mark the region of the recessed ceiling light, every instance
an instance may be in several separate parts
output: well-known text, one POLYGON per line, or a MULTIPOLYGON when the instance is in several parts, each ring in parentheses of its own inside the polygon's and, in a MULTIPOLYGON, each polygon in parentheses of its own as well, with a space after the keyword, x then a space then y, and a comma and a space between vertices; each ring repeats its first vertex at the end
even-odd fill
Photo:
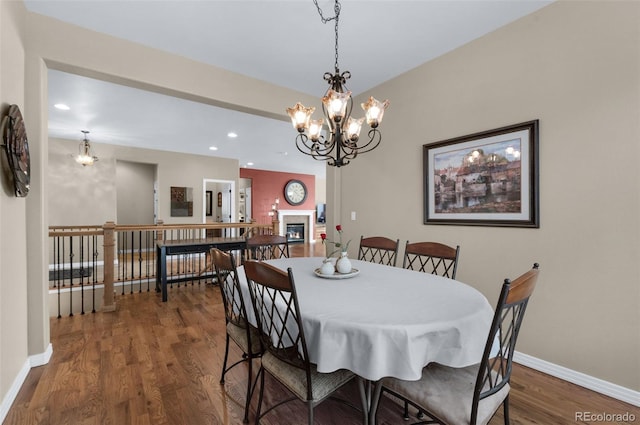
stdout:
POLYGON ((252 162, 247 162, 247 166, 252 166, 255 164, 252 162))
POLYGON ((236 138, 238 137, 237 133, 233 132, 230 132, 226 135, 230 138, 236 138))
POLYGON ((70 107, 68 105, 60 103, 56 104, 55 103, 54 107, 60 110, 70 110, 70 107))
POLYGON ((211 146, 210 145, 209 150, 215 151, 219 149, 215 146, 211 146))

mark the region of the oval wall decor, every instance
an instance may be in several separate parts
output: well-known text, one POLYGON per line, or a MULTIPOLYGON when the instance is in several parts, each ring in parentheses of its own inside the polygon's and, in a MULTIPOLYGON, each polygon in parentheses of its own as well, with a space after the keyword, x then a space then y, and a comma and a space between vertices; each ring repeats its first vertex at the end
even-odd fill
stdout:
POLYGON ((30 156, 27 136, 23 118, 18 106, 14 104, 9 107, 8 113, 2 120, 0 126, 0 130, 2 134, 3 144, 13 179, 15 195, 18 197, 26 197, 29 191, 30 185, 30 156))

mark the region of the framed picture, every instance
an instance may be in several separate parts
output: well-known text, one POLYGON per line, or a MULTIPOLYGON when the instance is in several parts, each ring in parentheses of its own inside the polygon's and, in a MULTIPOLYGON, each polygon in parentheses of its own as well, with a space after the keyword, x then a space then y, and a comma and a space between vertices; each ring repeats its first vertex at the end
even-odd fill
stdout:
POLYGON ((528 122, 423 145, 424 177, 424 224, 436 224, 522 227, 539 228, 538 157, 538 119, 528 122))
POLYGON ((205 206, 206 204, 206 216, 212 216, 213 214, 213 208, 212 191, 207 190, 206 193, 205 206))
POLYGON ((175 187, 170 187, 171 195, 171 217, 189 217, 193 216, 193 189, 190 187, 175 187))

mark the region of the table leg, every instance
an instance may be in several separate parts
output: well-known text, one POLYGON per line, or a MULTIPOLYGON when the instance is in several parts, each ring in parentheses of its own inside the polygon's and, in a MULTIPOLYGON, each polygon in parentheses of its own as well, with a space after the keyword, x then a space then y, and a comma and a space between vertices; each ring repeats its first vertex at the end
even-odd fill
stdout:
POLYGON ((168 297, 167 290, 166 260, 166 251, 165 247, 158 247, 156 257, 157 264, 156 279, 156 289, 157 291, 159 286, 162 293, 162 302, 167 302, 168 297), (160 285, 157 284, 159 279, 160 285))
POLYGON ((370 421, 371 395, 371 381, 361 377, 358 377, 358 384, 361 400, 363 412, 363 425, 370 425, 370 421))
POLYGON ((369 415, 369 425, 375 425, 376 421, 376 414, 381 393, 382 387, 381 381, 379 381, 374 384, 374 387, 370 406, 369 415))

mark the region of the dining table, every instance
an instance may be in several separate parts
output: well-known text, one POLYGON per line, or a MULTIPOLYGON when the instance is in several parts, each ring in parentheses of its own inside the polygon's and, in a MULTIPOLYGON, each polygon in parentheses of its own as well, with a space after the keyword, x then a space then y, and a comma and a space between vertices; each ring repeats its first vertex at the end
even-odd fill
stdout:
MULTIPOLYGON (((466 367, 480 361, 494 313, 492 306, 481 292, 469 285, 459 281, 431 274, 359 260, 351 260, 353 272, 345 274, 322 275, 319 269, 323 262, 324 257, 297 257, 271 260, 266 262, 282 270, 292 269, 309 356, 319 372, 327 373, 342 369, 350 370, 366 382, 374 385, 383 377, 393 377, 405 380, 417 380, 421 378, 422 370, 427 364, 434 362, 453 367, 466 367)), ((245 299, 249 297, 244 271, 241 266, 238 271, 245 299)), ((248 310, 249 320, 255 324, 254 311, 248 310)), ((365 402, 371 406, 371 399, 365 402)))

